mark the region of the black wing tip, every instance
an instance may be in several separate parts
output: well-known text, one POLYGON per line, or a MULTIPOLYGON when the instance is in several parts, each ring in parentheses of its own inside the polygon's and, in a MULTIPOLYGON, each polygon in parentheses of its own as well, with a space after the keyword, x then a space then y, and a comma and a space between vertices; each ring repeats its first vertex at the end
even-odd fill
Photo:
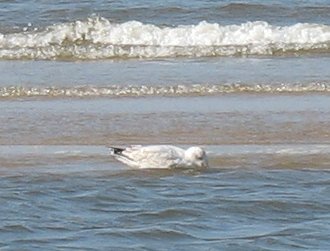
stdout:
POLYGON ((125 149, 126 148, 116 147, 109 147, 110 151, 111 154, 116 155, 121 155, 122 153, 125 149))

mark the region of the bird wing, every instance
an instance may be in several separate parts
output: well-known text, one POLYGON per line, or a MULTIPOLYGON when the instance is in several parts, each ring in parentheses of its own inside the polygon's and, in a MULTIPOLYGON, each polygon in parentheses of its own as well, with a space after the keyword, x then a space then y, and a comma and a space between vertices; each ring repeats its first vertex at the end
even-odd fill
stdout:
POLYGON ((136 166, 138 166, 141 168, 167 168, 172 167, 177 165, 181 162, 184 155, 184 150, 180 148, 173 146, 162 145, 158 146, 132 146, 125 149, 121 154, 126 157, 130 160, 134 162, 136 166))

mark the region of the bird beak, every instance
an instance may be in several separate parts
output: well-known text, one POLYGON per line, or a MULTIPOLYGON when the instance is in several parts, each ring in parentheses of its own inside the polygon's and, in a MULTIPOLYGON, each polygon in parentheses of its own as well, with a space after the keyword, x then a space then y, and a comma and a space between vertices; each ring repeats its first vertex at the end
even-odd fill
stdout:
POLYGON ((209 160, 205 159, 204 160, 200 162, 200 167, 203 168, 207 168, 208 166, 208 161, 209 160))

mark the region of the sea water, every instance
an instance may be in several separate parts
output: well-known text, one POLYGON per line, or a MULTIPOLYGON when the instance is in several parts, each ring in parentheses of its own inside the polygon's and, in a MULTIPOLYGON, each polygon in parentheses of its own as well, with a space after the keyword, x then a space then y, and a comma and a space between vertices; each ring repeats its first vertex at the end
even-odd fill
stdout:
POLYGON ((148 1, 0 1, 0 250, 311 250, 329 250, 330 134, 330 4, 326 1, 148 1), (174 144, 184 148, 194 144, 204 147, 209 157, 210 168, 206 170, 132 170, 110 158, 107 146, 123 146, 131 144, 174 144))

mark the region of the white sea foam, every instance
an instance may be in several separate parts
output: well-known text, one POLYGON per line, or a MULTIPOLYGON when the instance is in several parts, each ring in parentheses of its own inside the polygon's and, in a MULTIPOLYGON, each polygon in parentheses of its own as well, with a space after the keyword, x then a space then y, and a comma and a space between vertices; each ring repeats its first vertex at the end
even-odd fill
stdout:
POLYGON ((110 22, 107 18, 91 18, 84 21, 52 25, 41 31, 24 31, 20 33, 0 34, 0 58, 15 59, 85 59, 126 58, 138 57, 147 58, 170 57, 193 57, 216 56, 247 55, 267 55, 291 53, 307 53, 330 52, 330 26, 318 24, 299 23, 291 26, 274 26, 262 21, 245 23, 238 25, 223 25, 215 23, 202 22, 196 25, 182 25, 174 27, 161 27, 151 24, 146 24, 135 21, 131 21, 119 24, 110 22))
POLYGON ((151 96, 208 96, 235 93, 273 94, 290 93, 296 94, 303 93, 321 93, 328 94, 330 91, 330 87, 329 83, 311 83, 307 84, 255 84, 255 85, 239 84, 199 85, 201 84, 190 85, 152 86, 145 85, 127 86, 121 86, 115 85, 104 87, 83 86, 71 87, 26 87, 16 86, 0 87, 0 98, 17 98, 32 97, 55 98, 75 97, 79 98, 100 97, 128 97, 151 96))

